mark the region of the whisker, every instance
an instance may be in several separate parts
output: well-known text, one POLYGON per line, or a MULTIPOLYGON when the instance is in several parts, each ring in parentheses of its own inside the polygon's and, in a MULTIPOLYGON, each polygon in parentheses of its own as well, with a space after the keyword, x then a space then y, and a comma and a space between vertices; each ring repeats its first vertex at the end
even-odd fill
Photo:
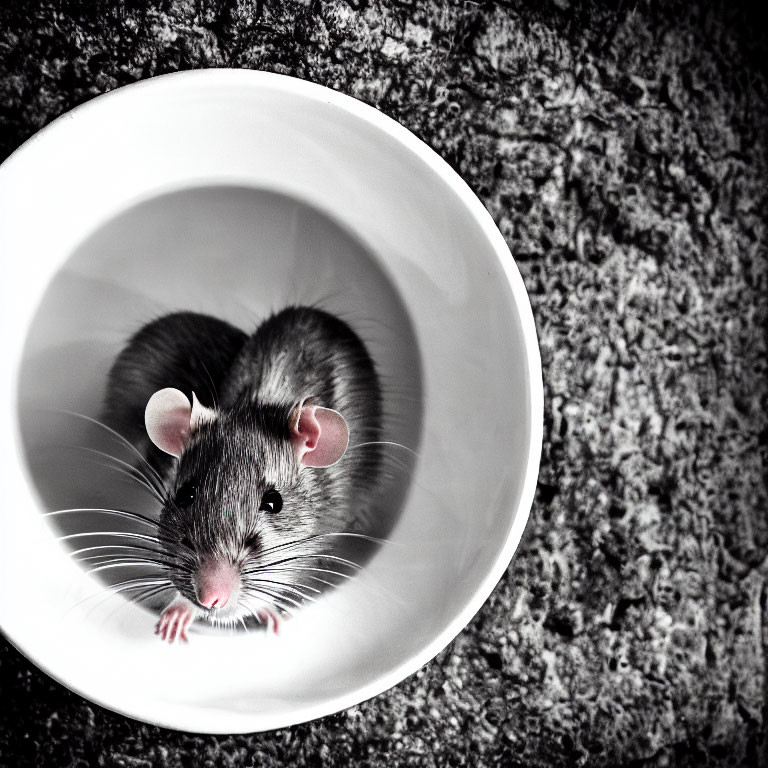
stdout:
POLYGON ((378 458, 381 464, 385 464, 394 465, 394 467, 404 472, 411 472, 415 469, 411 459, 407 459, 391 453, 381 453, 378 458))
POLYGON ((268 614, 275 608, 289 617, 294 615, 292 609, 273 598, 268 595, 263 595, 256 593, 249 593, 240 597, 240 603, 250 610, 251 614, 259 624, 269 627, 269 621, 262 618, 262 614, 268 614), (259 601, 255 608, 249 601, 253 599, 259 601), (263 608, 259 608, 259 603, 263 604, 263 608))
MULTIPOLYGON (((340 583, 334 583, 311 574, 316 573, 324 573, 336 577, 350 581, 355 578, 358 574, 348 574, 338 571, 301 565, 295 565, 286 567, 271 569, 265 569, 264 573, 269 576, 273 571, 280 572, 306 574, 305 578, 311 579, 335 588, 340 586, 340 583)), ((404 604, 404 601, 398 598, 390 591, 379 585, 374 583, 357 581, 357 583, 361 583, 370 591, 382 597, 404 604)))
POLYGON ((171 584, 170 580, 166 577, 161 577, 138 577, 126 580, 106 587, 105 591, 110 591, 116 594, 142 586, 152 586, 162 584, 171 584))
POLYGON ((135 475, 119 467, 113 466, 105 462, 97 462, 97 465, 111 471, 116 472, 128 478, 136 483, 150 494, 152 498, 162 504, 164 500, 154 488, 144 481, 135 475))
POLYGON ((163 489, 167 491, 164 480, 157 471, 134 445, 126 438, 114 429, 98 420, 83 414, 63 409, 50 409, 54 411, 76 417, 81 418, 102 428, 122 442, 128 448, 133 451, 155 476, 163 489))
MULTIPOLYGON (((321 578, 317 576, 310 574, 302 574, 302 578, 306 578, 329 587, 335 588, 339 586, 338 582, 335 583, 326 579, 321 578)), ((349 579, 353 578, 352 576, 348 576, 349 579)))
POLYGON ((201 359, 197 359, 208 379, 209 385, 208 389, 213 401, 214 408, 218 408, 218 396, 216 386, 214 381, 207 367, 201 359))
POLYGON ((361 539, 381 545, 386 543, 390 543, 390 540, 362 533, 349 531, 342 531, 338 532, 331 532, 319 534, 312 537, 312 540, 323 538, 344 537, 361 539))
POLYGON ((271 593, 271 591, 262 587, 250 587, 244 585, 243 590, 246 594, 257 598, 265 602, 267 608, 274 606, 279 608, 288 612, 289 609, 281 602, 287 600, 299 609, 302 606, 298 602, 287 596, 271 593))
POLYGON ((275 545, 272 546, 260 551, 258 556, 263 556, 278 551, 295 546, 301 545, 314 539, 314 535, 303 539, 292 540, 275 545))
MULTIPOLYGON (((325 538, 344 537, 362 539, 374 543, 381 544, 388 543, 389 540, 371 536, 365 534, 354 532, 330 532, 328 533, 315 534, 304 538, 281 543, 260 551, 257 556, 262 558, 275 552, 293 547, 297 547, 317 541, 325 538)), ((328 555, 316 555, 319 557, 325 557, 328 555)), ((306 554, 311 554, 311 551, 306 554)))
POLYGON ((128 510, 123 510, 107 508, 68 508, 41 513, 44 516, 53 516, 68 513, 81 513, 85 512, 109 514, 143 522, 149 525, 153 528, 158 528, 161 523, 139 513, 128 510))
POLYGON ((114 594, 119 594, 143 587, 148 586, 155 586, 161 584, 172 584, 167 578, 162 579, 156 578, 136 578, 110 585, 84 598, 73 605, 65 612, 65 616, 70 612, 86 602, 100 596, 105 596, 105 593, 114 594))
POLYGON ((103 451, 86 446, 73 446, 75 449, 101 456, 119 464, 120 467, 109 467, 117 471, 121 471, 144 485, 147 489, 151 491, 156 498, 163 502, 162 493, 165 487, 155 485, 153 479, 141 472, 138 468, 126 461, 103 451), (124 466, 128 471, 119 469, 124 466))
POLYGON ((116 553, 103 553, 80 558, 76 558, 76 562, 83 563, 94 562, 95 565, 104 564, 108 562, 128 561, 135 562, 144 562, 148 564, 152 564, 161 565, 165 567, 178 570, 185 573, 192 573, 192 569, 185 564, 175 560, 169 556, 160 553, 160 557, 139 557, 116 553))
POLYGON ((136 596, 132 596, 131 601, 134 602, 143 602, 158 594, 160 594, 164 591, 175 588, 173 584, 170 584, 158 587, 148 590, 148 592, 142 595, 136 596))
MULTIPOLYGON (((110 620, 114 615, 123 610, 128 606, 132 604, 140 604, 165 591, 174 588, 170 585, 153 588, 145 588, 146 592, 135 595, 132 595, 131 598, 120 605, 106 616, 104 620, 105 622, 110 620)), ((93 610, 99 606, 97 604, 93 610)), ((99 605, 103 604, 103 600, 99 605)))
MULTIPOLYGON (((285 583, 267 579, 255 578, 249 578, 248 581, 251 584, 268 584, 275 585, 276 588, 280 589, 284 589, 298 595, 303 598, 314 602, 314 599, 304 594, 294 585, 289 585, 285 583)), ((306 586, 305 588, 310 589, 316 593, 321 595, 321 591, 315 588, 306 586)))
MULTIPOLYGON (((295 555, 270 563, 262 563, 259 567, 267 568, 276 565, 281 565, 285 563, 303 559, 318 560, 334 560, 356 570, 360 570, 362 566, 347 559, 332 555, 326 554, 307 553, 295 555)), ((253 572, 248 569, 244 569, 244 573, 253 572)))
POLYGON ((146 541, 154 543, 160 543, 160 538, 131 532, 107 531, 102 531, 94 532, 88 531, 69 534, 57 538, 58 541, 64 541, 78 538, 98 536, 114 536, 114 537, 146 541))
POLYGON ((278 601, 287 601, 297 608, 300 608, 302 604, 289 595, 283 593, 277 589, 259 585, 261 586, 249 587, 246 589, 253 589, 258 590, 258 592, 269 597, 274 605, 280 607, 278 601))
POLYGON ((91 574, 105 570, 126 567, 146 567, 150 565, 158 567, 168 571, 169 567, 168 564, 155 562, 147 559, 127 560, 123 559, 99 564, 92 568, 87 569, 85 572, 91 574))
POLYGON ((338 571, 314 567, 308 567, 297 566, 285 568, 268 568, 263 571, 268 575, 273 572, 278 573, 309 573, 308 577, 334 587, 338 586, 338 584, 330 581, 324 580, 319 577, 310 575, 313 573, 318 572, 348 580, 355 578, 355 574, 348 574, 338 571))
POLYGON ((415 451, 407 446, 393 441, 371 441, 367 442, 361 443, 348 447, 347 450, 353 450, 364 447, 380 445, 400 448, 412 454, 415 458, 419 458, 419 454, 415 451))
MULTIPOLYGON (((80 537, 95 536, 101 536, 146 541, 161 547, 164 545, 175 545, 178 543, 169 535, 165 535, 163 528, 155 536, 128 531, 92 531, 78 532, 58 537, 56 541, 63 541, 80 537)), ((115 546, 123 546, 119 544, 112 544, 115 546)))
MULTIPOLYGON (((71 551, 69 554, 73 557, 84 552, 106 549, 118 549, 123 550, 138 551, 162 555, 166 554, 162 550, 158 550, 140 545, 124 544, 106 544, 104 545, 97 545, 86 547, 71 551)), ((102 557, 108 555, 104 554, 105 555, 96 555, 102 557)))

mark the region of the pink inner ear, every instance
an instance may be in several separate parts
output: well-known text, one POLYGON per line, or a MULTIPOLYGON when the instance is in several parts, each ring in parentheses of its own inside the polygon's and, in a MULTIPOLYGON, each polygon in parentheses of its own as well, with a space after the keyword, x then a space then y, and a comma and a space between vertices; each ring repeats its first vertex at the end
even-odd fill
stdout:
POLYGON ((341 414, 333 410, 316 406, 303 406, 297 419, 293 421, 291 429, 291 438, 297 458, 303 465, 313 467, 327 467, 337 462, 344 454, 348 445, 349 433, 346 422, 341 414))
POLYGON ((293 420, 291 431, 291 439, 296 455, 300 462, 304 463, 304 456, 309 452, 315 450, 320 434, 320 425, 315 415, 316 408, 313 406, 303 406, 300 410, 295 420, 293 420))
POLYGON ((179 390, 172 388, 166 388, 153 394, 147 404, 145 411, 145 424, 148 436, 157 447, 165 452, 178 457, 182 453, 190 428, 191 406, 186 396, 179 390))

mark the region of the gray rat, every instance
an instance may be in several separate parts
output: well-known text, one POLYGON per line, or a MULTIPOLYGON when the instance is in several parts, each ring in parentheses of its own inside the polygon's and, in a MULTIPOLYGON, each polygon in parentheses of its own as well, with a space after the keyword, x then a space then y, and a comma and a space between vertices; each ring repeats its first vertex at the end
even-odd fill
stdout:
POLYGON ((251 336, 215 317, 185 312, 164 316, 139 329, 115 361, 108 378, 105 420, 132 441, 164 477, 167 494, 158 521, 158 542, 175 594, 155 629, 166 640, 187 639, 186 629, 196 617, 229 624, 252 617, 277 627, 278 617, 303 601, 309 579, 322 584, 322 560, 330 556, 328 543, 369 510, 378 485, 382 412, 380 384, 373 361, 361 339, 344 321, 324 311, 306 307, 288 307, 265 320, 251 336), (366 449, 346 451, 350 442, 366 449))

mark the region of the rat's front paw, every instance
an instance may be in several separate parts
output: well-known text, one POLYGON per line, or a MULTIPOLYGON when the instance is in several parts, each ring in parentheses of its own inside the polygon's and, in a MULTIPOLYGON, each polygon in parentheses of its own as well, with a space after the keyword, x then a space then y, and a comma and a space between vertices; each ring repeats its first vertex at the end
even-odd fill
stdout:
POLYGON ((269 609, 263 608, 256 611, 256 617, 260 623, 264 624, 267 631, 271 630, 275 635, 279 635, 280 621, 280 617, 277 611, 273 611, 269 609))
POLYGON ((194 619, 196 612, 194 605, 183 597, 179 596, 164 610, 155 628, 155 634, 159 634, 163 640, 174 641, 177 636, 184 642, 188 642, 187 629, 194 619))

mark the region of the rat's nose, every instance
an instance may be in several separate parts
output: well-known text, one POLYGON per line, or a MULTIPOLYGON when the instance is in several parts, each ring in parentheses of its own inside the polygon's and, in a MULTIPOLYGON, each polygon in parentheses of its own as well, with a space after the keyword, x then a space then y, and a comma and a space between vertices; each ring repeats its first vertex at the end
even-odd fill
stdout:
POLYGON ((215 608, 219 609, 224 607, 228 602, 233 591, 237 588, 239 577, 237 569, 234 565, 215 561, 206 561, 199 568, 196 580, 196 591, 198 600, 201 606, 210 609, 215 608))
POLYGON ((215 607, 220 608, 224 607, 228 601, 229 597, 228 591, 224 588, 220 588, 218 589, 209 589, 201 591, 199 601, 203 607, 211 609, 215 607))

